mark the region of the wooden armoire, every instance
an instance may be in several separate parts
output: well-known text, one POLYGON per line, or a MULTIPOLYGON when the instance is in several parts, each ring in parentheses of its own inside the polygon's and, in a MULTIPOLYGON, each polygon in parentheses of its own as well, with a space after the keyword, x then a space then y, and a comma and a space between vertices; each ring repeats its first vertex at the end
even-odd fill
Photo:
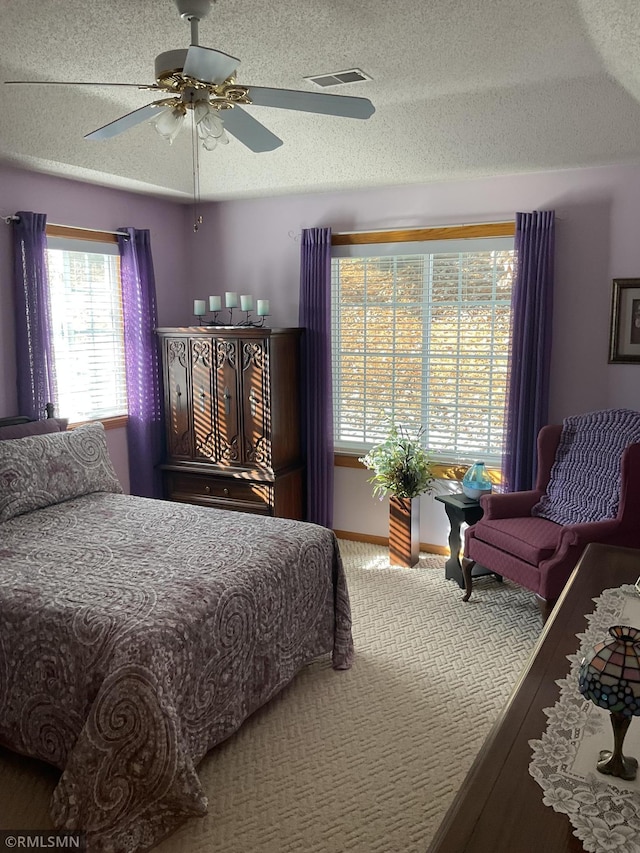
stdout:
POLYGON ((301 329, 272 329, 257 327, 214 327, 158 328, 162 351, 167 457, 162 466, 165 498, 233 510, 298 519, 304 518, 304 471, 300 436, 299 359, 301 329))

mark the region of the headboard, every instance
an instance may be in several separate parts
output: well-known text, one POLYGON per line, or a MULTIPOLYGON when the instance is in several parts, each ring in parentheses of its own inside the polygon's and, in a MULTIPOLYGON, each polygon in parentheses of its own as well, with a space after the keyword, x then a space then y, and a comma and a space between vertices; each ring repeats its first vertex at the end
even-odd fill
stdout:
POLYGON ((47 420, 34 420, 27 416, 16 416, 0 418, 0 440, 4 440, 65 431, 68 424, 68 419, 54 417, 54 405, 49 402, 46 406, 47 420))
MULTIPOLYGON (((34 420, 27 416, 15 416, 13 417, 0 418, 0 427, 20 425, 34 422, 34 420)), ((54 418, 54 404, 50 403, 45 404, 46 418, 50 419, 54 418)))

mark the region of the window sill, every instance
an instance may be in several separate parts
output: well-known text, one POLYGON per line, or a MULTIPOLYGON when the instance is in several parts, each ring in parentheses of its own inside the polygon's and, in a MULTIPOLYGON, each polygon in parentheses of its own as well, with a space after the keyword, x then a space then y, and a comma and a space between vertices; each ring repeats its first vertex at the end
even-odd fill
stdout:
POLYGON ((71 423, 67 426, 70 430, 80 426, 91 423, 101 422, 106 430, 118 429, 126 427, 128 420, 128 415, 123 415, 100 419, 100 418, 84 421, 71 423))
MULTIPOLYGON (((433 474, 436 479, 461 481, 469 467, 468 463, 459 464, 453 463, 436 463, 433 463, 433 474)), ((360 469, 365 470, 365 466, 359 461, 358 455, 341 452, 334 454, 334 466, 360 469)), ((489 477, 494 485, 498 485, 502 482, 501 469, 489 468, 487 471, 489 477)))

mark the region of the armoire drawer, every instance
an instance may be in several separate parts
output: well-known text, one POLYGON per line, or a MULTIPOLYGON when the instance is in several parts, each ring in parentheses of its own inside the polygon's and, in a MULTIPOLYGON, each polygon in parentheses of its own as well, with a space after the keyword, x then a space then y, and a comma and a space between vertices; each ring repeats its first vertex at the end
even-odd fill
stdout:
POLYGON ((259 504, 272 505, 272 484, 242 480, 229 477, 218 477, 207 474, 200 474, 170 471, 165 473, 168 495, 169 499, 190 499, 196 502, 198 498, 206 502, 211 499, 215 499, 217 504, 221 500, 249 502, 259 504))

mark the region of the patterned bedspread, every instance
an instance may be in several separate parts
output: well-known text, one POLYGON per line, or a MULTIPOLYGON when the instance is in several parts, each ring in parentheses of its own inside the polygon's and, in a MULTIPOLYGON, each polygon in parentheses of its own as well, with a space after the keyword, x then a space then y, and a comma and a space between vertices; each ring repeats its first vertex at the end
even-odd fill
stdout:
POLYGON ((270 699, 311 659, 331 651, 334 669, 349 668, 353 653, 348 593, 335 536, 317 525, 100 492, 22 515, 0 524, 0 742, 14 750, 46 761, 64 770, 52 800, 52 816, 57 827, 86 831, 89 851, 138 851, 152 846, 190 816, 202 815, 208 806, 195 768, 206 752, 236 730, 247 716, 270 699))

